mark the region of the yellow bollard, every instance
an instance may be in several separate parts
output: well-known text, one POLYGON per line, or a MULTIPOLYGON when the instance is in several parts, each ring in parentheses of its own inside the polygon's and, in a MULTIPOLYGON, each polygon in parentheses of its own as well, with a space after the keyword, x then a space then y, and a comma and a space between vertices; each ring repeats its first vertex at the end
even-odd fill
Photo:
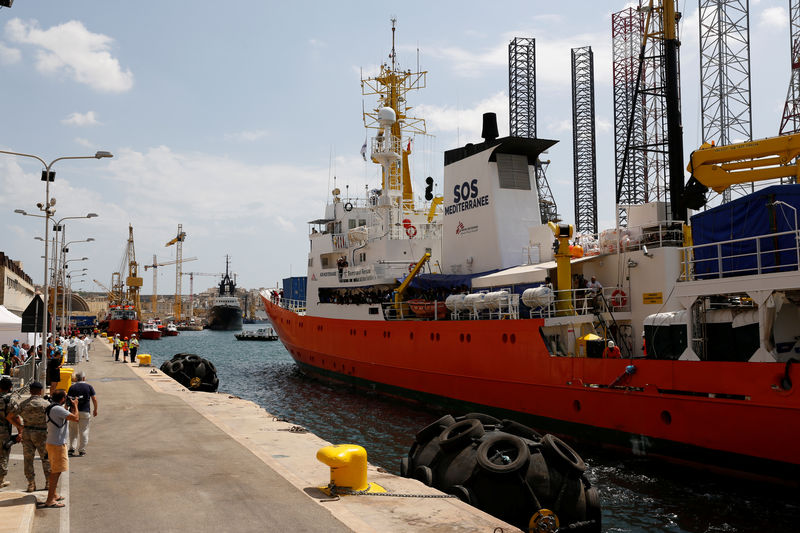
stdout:
POLYGON ((342 444, 323 447, 315 454, 318 460, 330 467, 330 485, 322 490, 333 487, 344 488, 353 491, 386 492, 383 488, 376 484, 370 484, 367 480, 367 452, 362 446, 350 444, 342 444))
POLYGON ((143 366, 150 366, 151 360, 151 355, 149 354, 138 354, 137 357, 138 362, 140 367, 143 366))
POLYGON ((113 338, 111 337, 107 337, 107 340, 109 344, 112 344, 113 342, 113 338))
POLYGON ((103 338, 106 338, 107 337, 107 333, 105 332, 103 332, 99 335, 103 338))

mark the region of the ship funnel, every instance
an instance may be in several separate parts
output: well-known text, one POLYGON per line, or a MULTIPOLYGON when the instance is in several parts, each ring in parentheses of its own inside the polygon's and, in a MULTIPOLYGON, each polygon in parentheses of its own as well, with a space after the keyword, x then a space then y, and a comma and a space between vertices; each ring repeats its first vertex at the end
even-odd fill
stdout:
POLYGON ((483 114, 483 125, 481 137, 488 142, 492 141, 498 138, 499 135, 498 130, 496 114, 492 112, 488 112, 483 114))

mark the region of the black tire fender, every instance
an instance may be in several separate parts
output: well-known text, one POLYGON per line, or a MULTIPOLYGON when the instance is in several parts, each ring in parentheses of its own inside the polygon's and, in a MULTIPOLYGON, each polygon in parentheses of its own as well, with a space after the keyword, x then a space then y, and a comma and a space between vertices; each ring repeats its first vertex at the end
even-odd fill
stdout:
POLYGON ((402 457, 400 463, 400 473, 401 477, 408 477, 408 473, 409 461, 408 457, 402 457))
POLYGON ((482 437, 485 433, 482 423, 478 420, 474 419, 466 419, 451 425, 442 431, 440 435, 440 447, 445 451, 452 451, 463 447, 474 439, 482 437))
POLYGON ((580 456, 568 445, 565 442, 551 434, 546 434, 542 439, 543 449, 550 452, 548 455, 559 461, 563 464, 573 469, 579 473, 583 473, 586 469, 586 465, 580 456))
POLYGON ((498 434, 487 439, 478 446, 476 454, 479 467, 489 472, 497 474, 506 474, 515 472, 527 466, 530 458, 530 453, 527 445, 519 436, 508 434, 498 434))
POLYGON ((504 419, 502 422, 502 430, 507 433, 531 440, 538 443, 542 438, 542 435, 533 429, 527 426, 512 420, 504 419))
POLYGON ((450 414, 444 416, 420 430, 415 436, 415 440, 417 443, 424 444, 431 440, 435 436, 442 432, 442 426, 449 426, 456 423, 456 421, 450 414))
POLYGON ((480 421, 484 426, 489 425, 497 426, 502 422, 493 416, 482 413, 468 413, 462 417, 465 419, 475 419, 480 421))
POLYGON ((415 467, 414 474, 414 478, 422 482, 428 486, 432 486, 433 482, 433 475, 432 471, 429 467, 422 465, 415 467))
POLYGON ((454 495, 464 502, 470 505, 474 505, 475 500, 474 496, 470 490, 462 485, 455 485, 449 489, 448 493, 454 495))

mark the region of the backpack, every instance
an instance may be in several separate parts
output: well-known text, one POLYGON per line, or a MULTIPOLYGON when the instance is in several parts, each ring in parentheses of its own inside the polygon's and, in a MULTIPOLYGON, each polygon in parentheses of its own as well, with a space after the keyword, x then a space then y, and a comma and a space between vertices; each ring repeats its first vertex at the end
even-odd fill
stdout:
POLYGON ((62 422, 62 424, 58 425, 50 416, 50 412, 53 407, 60 404, 52 403, 46 408, 45 412, 47 420, 47 421, 51 423, 59 429, 63 427, 66 422, 66 421, 62 422))

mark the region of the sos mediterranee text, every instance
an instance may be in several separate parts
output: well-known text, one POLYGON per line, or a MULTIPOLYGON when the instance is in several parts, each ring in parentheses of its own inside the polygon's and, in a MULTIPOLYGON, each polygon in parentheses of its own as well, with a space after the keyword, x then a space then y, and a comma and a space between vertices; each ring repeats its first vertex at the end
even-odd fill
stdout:
POLYGON ((466 181, 459 185, 455 185, 453 191, 453 204, 445 207, 445 215, 448 215, 461 212, 489 204, 489 199, 488 195, 479 196, 478 180, 473 178, 470 182, 466 181))

